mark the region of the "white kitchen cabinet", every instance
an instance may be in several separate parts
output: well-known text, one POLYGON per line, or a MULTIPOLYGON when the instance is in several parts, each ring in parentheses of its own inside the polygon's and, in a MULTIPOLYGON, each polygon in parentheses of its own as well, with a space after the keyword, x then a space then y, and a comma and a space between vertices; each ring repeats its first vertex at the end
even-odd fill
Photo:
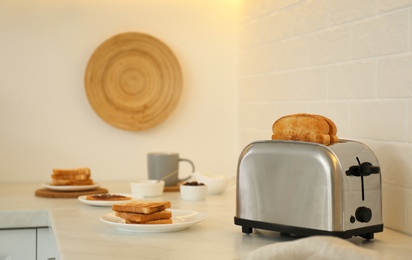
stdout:
POLYGON ((6 229, 0 230, 0 260, 38 260, 57 259, 57 250, 54 237, 50 229, 48 228, 29 228, 25 229, 6 229))
POLYGON ((39 260, 52 259, 58 259, 57 256, 58 255, 57 250, 55 239, 50 228, 37 228, 37 259, 39 260))
POLYGON ((22 259, 27 260, 36 260, 36 229, 11 229, 7 230, 0 230, 0 260, 18 260, 22 259))

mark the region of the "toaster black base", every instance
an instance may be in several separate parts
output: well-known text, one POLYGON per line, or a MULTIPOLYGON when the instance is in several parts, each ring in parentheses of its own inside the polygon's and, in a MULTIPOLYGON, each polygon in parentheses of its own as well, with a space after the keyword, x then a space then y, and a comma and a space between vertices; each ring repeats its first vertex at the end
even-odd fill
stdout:
POLYGON ((248 234, 252 233, 253 229, 254 228, 280 232, 282 236, 283 235, 292 235, 306 236, 323 235, 327 235, 334 236, 342 238, 350 238, 354 236, 359 236, 364 238, 368 240, 374 238, 374 233, 381 232, 383 231, 383 224, 376 225, 355 229, 344 231, 329 231, 313 229, 297 227, 264 222, 257 221, 244 219, 235 217, 233 222, 237 225, 242 226, 242 232, 248 234))

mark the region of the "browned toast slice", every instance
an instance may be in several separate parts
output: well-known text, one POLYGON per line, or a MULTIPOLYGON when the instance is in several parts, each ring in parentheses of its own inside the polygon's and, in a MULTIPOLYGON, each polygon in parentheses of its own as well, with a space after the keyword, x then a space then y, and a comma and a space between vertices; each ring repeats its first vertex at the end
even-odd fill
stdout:
POLYGON ((92 179, 82 180, 76 180, 58 179, 52 179, 51 185, 59 186, 72 185, 90 185, 94 184, 93 180, 92 179))
POLYGON ((329 126, 330 144, 338 143, 339 139, 337 135, 337 128, 334 122, 330 119, 324 116, 319 115, 315 115, 322 118, 327 122, 329 126))
POLYGON ((171 211, 165 210, 161 211, 150 214, 128 213, 130 212, 116 212, 116 216, 131 221, 135 223, 142 223, 155 220, 167 219, 171 219, 172 215, 171 211))
POLYGON ((158 220, 154 220, 140 223, 131 221, 129 220, 125 220, 125 223, 128 224, 171 224, 173 223, 172 219, 160 219, 158 220))
POLYGON ((328 135, 318 134, 320 135, 312 134, 308 133, 296 134, 292 132, 288 132, 286 133, 282 133, 272 134, 272 140, 289 140, 298 141, 313 142, 328 145, 330 144, 330 136, 328 135))
POLYGON ((91 172, 90 174, 90 169, 86 167, 82 168, 64 169, 59 169, 57 168, 53 169, 53 173, 51 176, 52 181, 51 184, 54 185, 89 185, 93 184, 93 180, 90 178, 91 172))
POLYGON ((53 169, 53 175, 58 176, 75 175, 83 175, 90 176, 90 168, 84 167, 82 168, 64 169, 57 168, 53 169))
POLYGON ((338 142, 338 137, 336 136, 337 130, 336 126, 333 121, 323 116, 310 114, 300 113, 302 114, 295 114, 289 115, 282 117, 275 121, 272 127, 272 140, 289 140, 311 142, 319 143, 325 145, 330 145, 338 142))
POLYGON ((160 202, 146 201, 141 201, 135 200, 128 202, 124 203, 115 205, 112 205, 112 209, 113 211, 124 212, 135 213, 146 214, 150 214, 156 212, 162 211, 166 209, 171 207, 171 202, 167 201, 160 202))
POLYGON ((53 179, 60 180, 86 180, 90 178, 90 174, 68 174, 64 175, 63 174, 59 175, 51 175, 52 180, 53 179))

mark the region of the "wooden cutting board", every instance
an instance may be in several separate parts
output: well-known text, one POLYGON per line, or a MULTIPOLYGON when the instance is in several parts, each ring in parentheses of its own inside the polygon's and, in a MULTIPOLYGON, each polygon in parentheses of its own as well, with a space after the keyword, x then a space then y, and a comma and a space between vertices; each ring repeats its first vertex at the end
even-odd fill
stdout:
POLYGON ((177 186, 165 186, 164 188, 164 192, 176 192, 180 191, 180 185, 175 185, 177 186))
POLYGON ((97 194, 108 193, 108 190, 104 188, 97 188, 92 190, 80 191, 56 191, 44 188, 35 191, 35 196, 39 197, 48 198, 76 198, 83 195, 90 195, 97 194))

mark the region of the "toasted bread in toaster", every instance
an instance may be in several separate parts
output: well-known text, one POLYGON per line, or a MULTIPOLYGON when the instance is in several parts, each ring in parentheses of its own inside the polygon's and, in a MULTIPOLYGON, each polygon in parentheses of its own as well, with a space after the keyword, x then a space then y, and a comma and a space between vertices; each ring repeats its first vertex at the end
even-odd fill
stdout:
POLYGON ((169 219, 173 216, 172 215, 171 211, 165 210, 161 211, 150 214, 128 213, 130 212, 116 212, 116 216, 135 223, 142 223, 150 221, 159 220, 169 219))
POLYGON ((276 134, 272 134, 272 140, 288 140, 299 141, 312 142, 321 144, 326 145, 330 145, 330 136, 328 135, 319 135, 303 134, 297 135, 293 133, 289 133, 283 134, 284 133, 280 133, 276 134))
POLYGON ((166 209, 171 207, 171 202, 167 201, 162 202, 144 201, 139 201, 136 200, 132 201, 116 205, 112 205, 112 211, 123 212, 136 213, 145 214, 149 214, 165 210, 166 209))
POLYGON ((337 135, 337 128, 334 122, 330 119, 324 116, 320 115, 316 115, 314 116, 318 116, 322 118, 328 123, 329 127, 330 144, 338 143, 339 139, 337 135))
POLYGON ((317 115, 307 114, 301 113, 303 114, 297 114, 289 115, 282 117, 275 121, 272 127, 272 140, 290 140, 312 142, 319 143, 325 145, 329 145, 338 142, 338 139, 336 135, 337 131, 336 126, 333 121, 323 116, 317 115))

